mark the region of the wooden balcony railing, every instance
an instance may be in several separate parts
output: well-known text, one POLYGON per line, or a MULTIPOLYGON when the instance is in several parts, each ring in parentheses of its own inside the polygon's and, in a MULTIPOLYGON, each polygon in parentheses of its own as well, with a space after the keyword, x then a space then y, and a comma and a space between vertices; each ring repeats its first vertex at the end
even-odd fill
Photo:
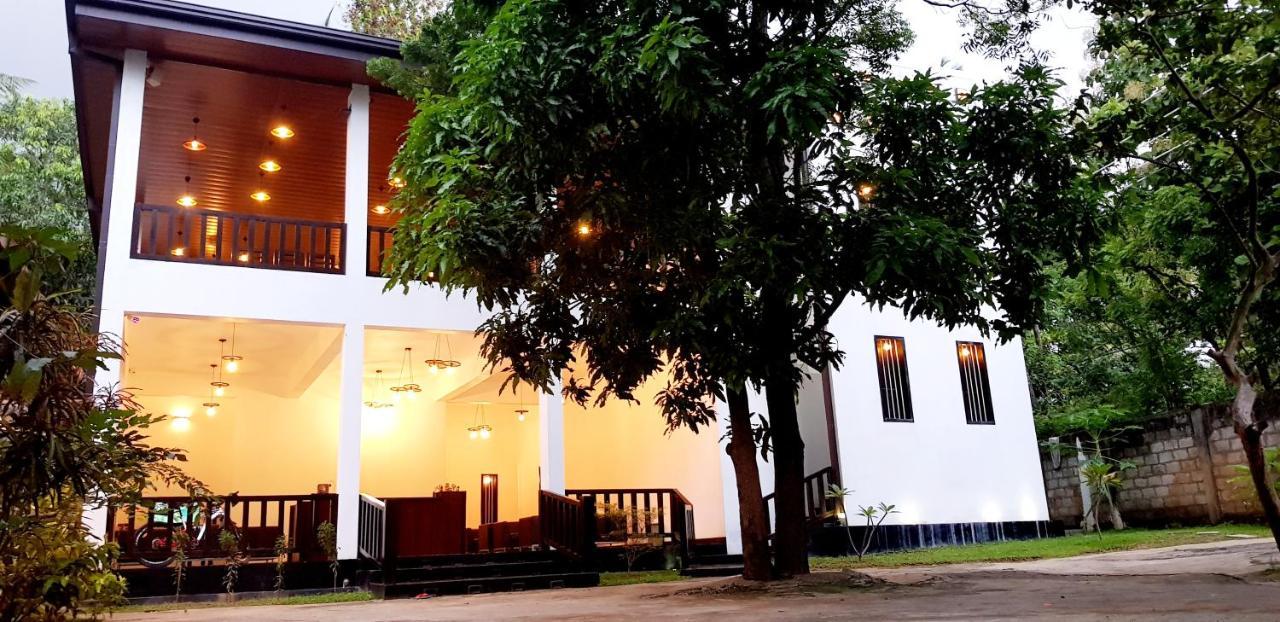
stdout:
POLYGON ((387 511, 386 502, 365 494, 361 494, 358 516, 359 520, 358 533, 358 551, 361 556, 379 562, 383 561, 385 554, 387 511))
MULTIPOLYGON (((282 535, 286 536, 291 557, 301 561, 326 559, 317 531, 318 527, 326 521, 337 525, 337 494, 311 494, 307 495, 273 495, 251 496, 230 495, 216 500, 197 500, 183 496, 146 497, 137 503, 108 505, 109 540, 116 542, 121 550, 121 562, 138 561, 138 536, 165 538, 174 527, 186 527, 192 535, 220 509, 222 517, 229 517, 238 535, 240 550, 250 558, 274 558, 277 538, 282 535)), ((187 555, 189 559, 224 557, 214 533, 203 542, 192 541, 187 555)))
POLYGON ((543 545, 565 552, 574 557, 589 559, 594 552, 596 539, 596 511, 594 498, 585 494, 580 500, 542 490, 539 499, 539 524, 543 545))
POLYGON ((393 235, 390 227, 369 226, 367 233, 367 251, 366 276, 376 277, 384 275, 382 268, 393 241, 393 235))
POLYGON ((693 504, 677 489, 600 488, 596 489, 566 489, 566 496, 577 499, 594 498, 598 514, 607 506, 611 506, 621 513, 624 519, 619 534, 598 533, 600 539, 614 538, 623 541, 632 535, 655 536, 678 545, 681 554, 687 559, 695 533, 693 504))
POLYGON ((285 219, 258 215, 187 208, 138 204, 135 209, 131 253, 132 257, 157 260, 326 273, 344 273, 345 224, 285 219))
MULTIPOLYGON (((804 482, 805 510, 806 518, 812 523, 822 522, 835 516, 837 510, 838 500, 827 498, 826 494, 831 485, 837 483, 833 468, 826 467, 806 476, 804 482)), ((771 504, 775 497, 775 492, 764 496, 765 503, 771 504)))

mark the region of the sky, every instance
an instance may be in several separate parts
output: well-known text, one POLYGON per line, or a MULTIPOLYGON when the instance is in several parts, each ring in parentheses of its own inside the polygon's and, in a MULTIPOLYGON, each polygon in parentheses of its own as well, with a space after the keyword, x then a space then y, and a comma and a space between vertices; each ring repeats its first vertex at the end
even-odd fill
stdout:
MULTIPOLYGON (((0 0, 0 73, 19 76, 35 81, 26 91, 33 96, 70 98, 72 94, 63 0, 0 0)), ((900 8, 916 32, 915 44, 899 61, 895 72, 903 74, 930 69, 946 78, 951 88, 966 88, 979 82, 997 80, 1005 73, 1002 64, 962 52, 964 27, 957 22, 954 12, 928 5, 920 0, 902 0, 900 8)), ((1064 10, 1057 10, 1033 39, 1033 44, 1050 53, 1050 61, 1067 85, 1067 91, 1073 93, 1079 89, 1088 64, 1085 47, 1093 24, 1088 15, 1064 10)), ((332 25, 342 26, 343 0, 198 0, 198 4, 322 26, 332 10, 332 25)))

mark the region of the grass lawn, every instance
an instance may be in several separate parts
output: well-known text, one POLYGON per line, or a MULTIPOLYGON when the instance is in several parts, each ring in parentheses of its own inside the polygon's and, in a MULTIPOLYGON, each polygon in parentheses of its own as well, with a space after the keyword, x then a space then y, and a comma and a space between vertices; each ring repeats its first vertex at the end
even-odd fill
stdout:
POLYGON ((373 599, 370 593, 361 591, 350 592, 269 598, 250 599, 234 602, 205 602, 126 605, 119 608, 111 609, 112 613, 132 613, 155 612, 221 607, 262 606, 269 605, 298 605, 369 601, 373 599))
POLYGON ((604 572, 600 574, 600 587, 612 586, 676 581, 684 579, 677 570, 657 570, 653 571, 613 572, 604 572))
POLYGON ((853 557, 813 557, 810 562, 813 569, 842 569, 862 567, 888 567, 975 562, 992 562, 1058 558, 1105 552, 1162 547, 1225 540, 1229 535, 1270 536, 1270 532, 1263 526, 1251 525, 1225 525, 1221 526, 1165 529, 1160 530, 1132 529, 1105 532, 1101 535, 1088 534, 1042 539, 941 547, 918 550, 868 555, 860 563, 853 557))

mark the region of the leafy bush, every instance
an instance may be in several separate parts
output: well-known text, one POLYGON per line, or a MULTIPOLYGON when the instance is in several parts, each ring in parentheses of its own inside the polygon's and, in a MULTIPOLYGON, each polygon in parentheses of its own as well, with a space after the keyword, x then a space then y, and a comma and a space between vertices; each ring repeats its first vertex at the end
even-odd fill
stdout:
POLYGON ((80 520, 83 505, 99 506, 108 499, 127 501, 139 498, 148 481, 160 481, 203 495, 204 487, 173 464, 186 458, 179 450, 147 446, 143 431, 164 418, 141 412, 128 395, 112 387, 94 388, 94 373, 121 355, 114 339, 84 328, 94 324, 90 315, 45 292, 47 279, 62 276, 75 258, 76 245, 62 240, 57 231, 0 228, 0 620, 30 619, 59 620, 96 615, 123 595, 123 584, 110 570, 118 551, 114 545, 93 544, 80 520))

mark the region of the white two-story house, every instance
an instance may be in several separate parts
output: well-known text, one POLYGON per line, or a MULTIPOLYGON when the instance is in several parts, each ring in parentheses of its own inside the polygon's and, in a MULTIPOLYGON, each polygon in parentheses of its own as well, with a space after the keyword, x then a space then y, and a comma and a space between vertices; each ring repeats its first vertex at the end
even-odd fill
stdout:
MULTIPOLYGON (((560 516, 589 494, 597 504, 650 510, 651 528, 685 543, 740 551, 735 481, 717 429, 668 433, 652 399, 660 380, 638 393, 643 404, 582 408, 553 394, 499 392, 503 377, 488 370, 478 354, 480 313, 473 301, 427 286, 385 293, 379 258, 395 240, 396 215, 385 208, 400 184, 387 173, 415 106, 366 76, 366 60, 399 54, 396 41, 162 0, 67 0, 67 11, 83 167, 99 249, 100 329, 121 338, 127 354, 97 379, 130 390, 142 407, 170 416, 161 428, 149 430, 153 444, 185 449, 187 471, 227 498, 221 506, 242 531, 245 548, 262 552, 283 533, 298 560, 312 555, 319 523, 333 522, 339 559, 379 558, 398 545, 400 555, 462 554, 554 544, 572 548, 560 516)), ((815 510, 822 510, 822 488, 835 481, 854 491, 850 504, 896 503, 888 544, 925 545, 1041 532, 1048 518, 1020 343, 997 344, 973 330, 948 330, 849 300, 831 323, 847 359, 842 368, 814 375, 799 401, 815 510)), ((90 512, 97 534, 120 541, 127 559, 158 543, 138 536, 155 508, 111 508, 90 512)), ((766 493, 772 492, 771 465, 763 465, 766 493)))

